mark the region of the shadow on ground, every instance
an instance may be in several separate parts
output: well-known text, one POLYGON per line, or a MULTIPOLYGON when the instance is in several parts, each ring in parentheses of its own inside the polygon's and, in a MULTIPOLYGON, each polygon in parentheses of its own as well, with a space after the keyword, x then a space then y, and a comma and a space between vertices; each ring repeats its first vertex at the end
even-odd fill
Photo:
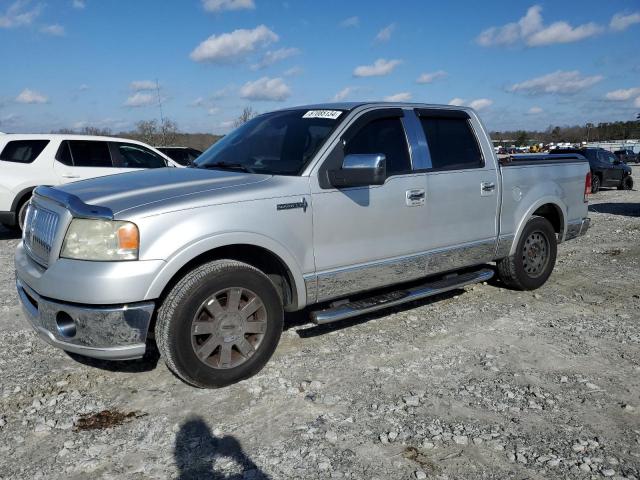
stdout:
POLYGON ((616 203, 602 203, 589 205, 589 211, 599 213, 633 217, 640 217, 640 203, 622 203, 618 202, 616 203))
POLYGON ((117 361, 103 360, 84 356, 68 352, 67 355, 79 363, 91 367, 113 372, 126 372, 133 373, 148 372, 154 370, 158 363, 160 356, 155 342, 148 341, 144 357, 140 359, 117 361))
POLYGON ((179 471, 178 480, 237 480, 246 479, 265 480, 269 479, 244 452, 240 443, 235 437, 228 435, 220 437, 214 436, 206 422, 201 417, 192 417, 181 426, 176 438, 174 453, 175 461, 179 471), (241 473, 226 473, 222 471, 226 465, 226 470, 235 470, 241 473))
POLYGON ((2 227, 1 225, 0 227, 0 240, 10 240, 19 239, 21 236, 20 232, 2 227))

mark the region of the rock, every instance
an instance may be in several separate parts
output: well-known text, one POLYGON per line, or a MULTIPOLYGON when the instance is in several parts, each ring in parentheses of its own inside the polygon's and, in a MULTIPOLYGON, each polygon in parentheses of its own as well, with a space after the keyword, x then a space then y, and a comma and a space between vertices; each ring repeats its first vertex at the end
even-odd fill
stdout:
POLYGON ((586 463, 581 463, 579 467, 581 471, 587 472, 591 472, 591 467, 586 463))
POLYGON ((572 445, 572 450, 577 453, 583 452, 585 450, 585 446, 580 443, 576 443, 572 445))
POLYGON ((561 461, 560 459, 556 458, 549 460, 546 464, 552 467, 555 467, 559 465, 561 461))
POLYGON ((326 461, 324 461, 318 464, 318 466, 319 470, 324 471, 328 470, 332 467, 331 466, 330 462, 326 461))
POLYGON ((403 398, 404 401, 407 406, 415 407, 420 405, 420 398, 417 396, 408 396, 403 398))
POLYGON ((394 431, 392 431, 388 433, 387 436, 390 442, 392 442, 398 437, 398 433, 394 431))
POLYGON ((381 443, 385 444, 389 443, 388 435, 385 433, 383 433, 379 435, 379 439, 381 443))
POLYGON ((601 471, 601 474, 606 477, 612 477, 616 474, 615 470, 611 469, 605 469, 601 471))
POLYGON ((468 445, 468 437, 463 435, 457 435, 453 437, 453 440, 456 444, 461 445, 468 445))
POLYGON ((526 464, 527 464, 528 460, 526 456, 522 453, 517 453, 516 458, 516 459, 519 463, 526 464))
POLYGON ((593 390, 599 389, 600 388, 596 385, 590 382, 586 382, 585 385, 588 389, 593 390))
POLYGON ((327 431, 325 435, 325 438, 329 443, 333 444, 337 443, 338 439, 338 436, 336 432, 332 431, 327 431))
POLYGON ((427 478, 427 476, 425 472, 421 470, 418 470, 414 472, 414 475, 417 480, 423 480, 427 478))
POLYGON ((560 379, 560 383, 568 383, 568 377, 566 376, 561 376, 560 379))
POLYGON ((317 390, 321 389, 322 385, 323 384, 319 381, 315 380, 309 384, 309 388, 312 390, 317 390))

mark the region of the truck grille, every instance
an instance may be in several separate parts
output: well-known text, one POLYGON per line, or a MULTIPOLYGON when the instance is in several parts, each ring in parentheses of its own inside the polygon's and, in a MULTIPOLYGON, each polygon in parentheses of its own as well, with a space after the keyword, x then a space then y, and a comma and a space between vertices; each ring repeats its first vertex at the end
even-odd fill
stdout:
POLYGON ((57 214, 31 203, 28 208, 25 220, 23 232, 23 240, 26 251, 32 259, 44 267, 48 266, 51 250, 57 228, 59 218, 57 214))

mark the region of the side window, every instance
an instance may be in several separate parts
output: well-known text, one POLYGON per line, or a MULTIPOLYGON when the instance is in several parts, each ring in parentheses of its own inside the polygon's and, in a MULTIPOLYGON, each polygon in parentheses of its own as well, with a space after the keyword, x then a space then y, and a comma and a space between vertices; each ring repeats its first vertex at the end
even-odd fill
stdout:
POLYGON ((607 155, 608 162, 611 164, 613 164, 617 161, 617 157, 613 154, 610 152, 608 152, 607 155))
POLYGON ((113 167, 113 165, 107 143, 102 141, 68 140, 74 166, 79 167, 113 167))
POLYGON ((421 116, 420 121, 426 137, 431 158, 433 169, 456 170, 460 169, 481 168, 483 164, 482 156, 476 139, 468 120, 464 118, 426 117, 421 116))
POLYGON ((356 133, 354 137, 350 139, 344 148, 344 154, 384 154, 386 158, 386 162, 387 176, 411 171, 411 166, 408 148, 404 130, 400 118, 383 118, 374 120, 367 124, 356 133))
POLYGON ((160 156, 154 152, 142 146, 134 144, 118 143, 116 147, 121 159, 121 168, 137 168, 141 169, 154 168, 162 168, 167 166, 165 160, 160 156))
POLYGON ((8 142, 0 154, 0 160, 5 161, 19 163, 32 163, 37 158, 47 145, 50 142, 47 140, 19 140, 8 142))
POLYGON ((71 154, 69 143, 68 141, 62 141, 60 146, 56 155, 56 160, 65 165, 69 166, 73 166, 73 160, 71 154))

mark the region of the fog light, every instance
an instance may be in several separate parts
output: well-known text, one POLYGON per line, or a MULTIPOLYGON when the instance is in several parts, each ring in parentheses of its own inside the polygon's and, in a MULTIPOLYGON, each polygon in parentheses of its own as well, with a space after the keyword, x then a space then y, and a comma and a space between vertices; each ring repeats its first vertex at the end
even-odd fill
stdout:
POLYGON ((68 338, 73 338, 76 334, 76 326, 74 321, 72 317, 66 312, 61 311, 56 314, 56 322, 57 328, 61 336, 68 338))

